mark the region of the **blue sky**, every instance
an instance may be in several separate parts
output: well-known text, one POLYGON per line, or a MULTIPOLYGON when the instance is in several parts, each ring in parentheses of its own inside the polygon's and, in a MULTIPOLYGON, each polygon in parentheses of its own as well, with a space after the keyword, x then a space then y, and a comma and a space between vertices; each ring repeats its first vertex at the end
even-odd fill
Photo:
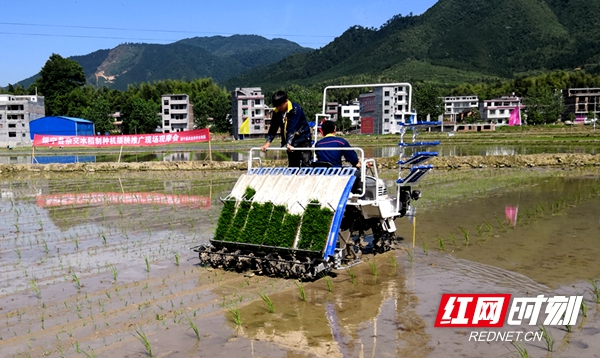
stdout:
POLYGON ((109 49, 126 42, 167 44, 189 37, 242 34, 254 34, 269 38, 284 38, 309 48, 321 48, 332 41, 350 27, 355 25, 378 28, 394 15, 421 14, 435 4, 438 0, 398 0, 394 1, 374 0, 285 1, 277 2, 251 1, 214 1, 192 0, 163 1, 151 0, 140 1, 114 0, 95 1, 87 0, 64 0, 58 1, 40 0, 20 1, 3 1, 0 22, 0 86, 17 82, 38 73, 53 52, 65 57, 88 54, 100 49, 109 49))

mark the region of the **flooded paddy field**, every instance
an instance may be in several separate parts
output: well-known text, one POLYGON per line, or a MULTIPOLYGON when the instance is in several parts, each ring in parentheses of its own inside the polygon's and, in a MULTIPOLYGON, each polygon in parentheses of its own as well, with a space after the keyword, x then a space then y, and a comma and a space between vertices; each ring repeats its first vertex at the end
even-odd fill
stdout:
MULTIPOLYGON (((241 172, 171 171, 167 172, 25 173, 2 177, 0 189, 0 352, 7 357, 73 356, 124 357, 226 357, 234 355, 242 357, 425 357, 518 356, 521 348, 534 357, 593 357, 600 352, 600 320, 593 283, 600 283, 600 176, 598 169, 483 169, 459 171, 435 171, 422 182, 423 198, 416 202, 416 220, 398 219, 398 235, 404 238, 398 250, 367 258, 366 262, 310 283, 199 267, 197 255, 187 249, 211 239, 221 208, 220 198, 225 197, 241 172), (546 341, 497 342, 469 341, 469 328, 433 328, 442 293, 510 293, 516 297, 584 295, 584 307, 575 326, 546 326, 554 340, 551 353, 546 341)), ((525 324, 503 330, 538 331, 538 327, 525 324)), ((391 180, 393 171, 382 174, 391 180)))
MULTIPOLYGON (((249 156, 247 150, 239 150, 229 147, 216 148, 210 152, 205 148, 200 147, 193 150, 155 150, 150 152, 132 151, 124 153, 114 152, 87 153, 83 152, 66 153, 66 150, 40 151, 34 156, 29 153, 0 153, 0 164, 9 164, 94 163, 108 163, 121 162, 125 163, 158 162, 212 161, 227 162, 232 161, 242 162, 247 161, 249 156)), ((575 144, 545 145, 532 146, 527 144, 453 144, 441 145, 437 150, 440 157, 471 156, 518 155, 541 154, 599 154, 597 142, 592 145, 576 143, 575 144)), ((395 143, 390 143, 389 146, 364 147, 366 156, 376 158, 397 157, 403 150, 395 143)), ((277 152, 263 153, 259 152, 254 154, 264 160, 279 160, 286 159, 285 153, 277 152)), ((256 147, 261 145, 258 141, 256 147)))

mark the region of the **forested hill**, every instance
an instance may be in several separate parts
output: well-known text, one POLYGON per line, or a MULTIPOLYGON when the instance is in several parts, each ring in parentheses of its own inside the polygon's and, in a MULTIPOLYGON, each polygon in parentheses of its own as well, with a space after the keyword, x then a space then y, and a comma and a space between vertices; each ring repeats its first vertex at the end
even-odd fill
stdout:
MULTIPOLYGON (((218 83, 253 68, 274 63, 293 54, 312 51, 293 42, 282 39, 269 40, 263 37, 254 35, 235 35, 227 37, 219 36, 189 38, 165 45, 137 43, 122 44, 112 49, 99 50, 86 55, 69 57, 78 62, 84 69, 87 83, 101 87, 105 85, 112 88, 123 90, 130 84, 148 82, 167 79, 182 80, 190 80, 209 77, 218 83)), ((38 75, 34 76, 18 83, 26 87, 30 86, 38 75)))
MULTIPOLYGON (((440 0, 421 16, 394 16, 379 28, 366 28, 357 23, 321 49, 312 50, 283 39, 270 40, 254 35, 215 36, 190 38, 166 45, 136 44, 123 44, 113 49, 102 50, 83 56, 70 57, 83 65, 88 83, 124 90, 130 84, 166 79, 185 80, 209 77, 229 89, 244 86, 261 86, 267 91, 293 84, 306 85, 357 82, 402 81, 429 81, 448 86, 454 86, 460 83, 487 82, 546 71, 584 69, 591 74, 600 73, 600 0, 440 0)), ((33 82, 33 77, 20 83, 25 87, 33 82)))
POLYGON ((270 88, 293 83, 306 84, 357 81, 401 80, 406 81, 429 80, 447 84, 500 77, 504 78, 546 70, 584 68, 591 72, 597 71, 600 58, 600 0, 441 0, 420 16, 396 16, 378 29, 354 26, 325 47, 312 52, 293 55, 270 67, 249 71, 226 82, 227 86, 256 85, 270 88))

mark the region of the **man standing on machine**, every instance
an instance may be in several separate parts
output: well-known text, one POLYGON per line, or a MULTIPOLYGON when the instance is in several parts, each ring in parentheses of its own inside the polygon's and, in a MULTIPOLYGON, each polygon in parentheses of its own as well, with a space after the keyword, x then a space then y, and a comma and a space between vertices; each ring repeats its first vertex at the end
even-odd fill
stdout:
POLYGON ((302 108, 296 103, 289 101, 285 91, 278 91, 272 95, 272 104, 274 108, 274 112, 269 130, 266 137, 266 142, 260 149, 265 152, 281 128, 282 147, 286 147, 289 165, 291 167, 306 167, 310 166, 310 151, 306 150, 294 150, 294 148, 309 148, 311 143, 309 126, 302 108))

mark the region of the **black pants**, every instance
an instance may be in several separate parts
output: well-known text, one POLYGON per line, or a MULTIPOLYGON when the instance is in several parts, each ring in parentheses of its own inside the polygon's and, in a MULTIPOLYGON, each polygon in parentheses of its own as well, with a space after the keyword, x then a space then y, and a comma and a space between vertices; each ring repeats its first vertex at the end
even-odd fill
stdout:
MULTIPOLYGON (((297 150, 299 151, 293 150, 295 151, 287 151, 288 160, 289 164, 289 167, 309 167, 310 163, 311 151, 305 150, 297 150)), ((296 148, 310 148, 310 142, 303 142, 293 146, 296 148)))

